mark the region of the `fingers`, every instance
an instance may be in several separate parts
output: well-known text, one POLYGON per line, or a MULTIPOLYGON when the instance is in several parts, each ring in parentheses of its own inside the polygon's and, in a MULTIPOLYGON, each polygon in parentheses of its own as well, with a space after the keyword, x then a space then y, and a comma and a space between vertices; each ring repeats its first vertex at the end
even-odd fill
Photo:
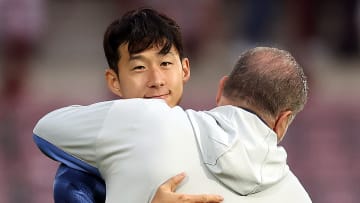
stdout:
POLYGON ((181 194, 175 193, 176 189, 186 176, 185 172, 180 174, 176 175, 169 179, 160 186, 157 191, 152 201, 150 202, 155 203, 219 203, 223 201, 223 197, 222 197, 218 195, 207 195, 209 194, 195 195, 181 194))
POLYGON ((174 192, 179 184, 182 182, 186 175, 184 174, 186 173, 182 173, 178 174, 169 179, 164 183, 160 186, 161 190, 165 191, 169 191, 174 192))
POLYGON ((219 203, 223 201, 223 197, 222 197, 218 195, 192 195, 178 194, 178 201, 176 202, 193 203, 219 203))

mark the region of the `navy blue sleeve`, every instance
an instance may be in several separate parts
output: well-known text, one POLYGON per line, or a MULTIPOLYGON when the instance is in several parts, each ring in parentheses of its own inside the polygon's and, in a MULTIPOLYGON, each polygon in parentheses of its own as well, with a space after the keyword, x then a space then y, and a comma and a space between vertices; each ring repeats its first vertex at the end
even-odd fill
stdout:
POLYGON ((106 194, 105 186, 105 182, 100 178, 94 175, 78 170, 69 167, 63 164, 61 164, 58 169, 55 177, 54 186, 54 199, 55 203, 104 203, 106 194))
POLYGON ((50 158, 56 161, 61 163, 57 171, 54 182, 54 199, 55 203, 104 203, 106 195, 105 187, 105 183, 101 177, 98 169, 75 157, 67 153, 44 139, 34 134, 33 137, 35 143, 42 152, 50 158))

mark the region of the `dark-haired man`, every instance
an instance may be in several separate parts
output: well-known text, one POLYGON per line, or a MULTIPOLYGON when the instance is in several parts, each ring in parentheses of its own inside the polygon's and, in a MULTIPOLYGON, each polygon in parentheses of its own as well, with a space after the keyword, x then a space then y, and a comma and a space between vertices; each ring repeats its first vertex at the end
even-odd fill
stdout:
MULTIPOLYGON (((148 99, 155 98, 163 99, 171 107, 176 105, 180 102, 183 91, 183 86, 188 80, 190 76, 190 70, 189 61, 184 55, 180 29, 176 22, 167 16, 152 9, 144 8, 130 11, 123 15, 121 19, 116 20, 108 26, 104 36, 103 44, 105 53, 109 66, 105 74, 107 83, 110 90, 116 95, 123 99, 132 98, 144 98, 148 99)), ((56 203, 83 202, 105 202, 105 185, 97 170, 91 167, 93 163, 89 165, 79 165, 63 158, 67 155, 55 149, 57 153, 50 151, 45 152, 52 158, 62 163, 57 172, 54 184, 54 198, 56 203)), ((170 193, 176 189, 178 177, 174 177, 168 181, 159 193, 164 195, 159 197, 167 202, 218 202, 222 199, 216 195, 187 195, 170 193), (184 197, 189 200, 184 201, 184 197)), ((70 137, 73 147, 90 144, 91 140, 85 140, 83 136, 78 135, 70 137)), ((58 132, 54 128, 53 135, 58 135, 58 139, 67 139, 66 135, 58 132)), ((91 131, 86 135, 92 135, 91 131)))

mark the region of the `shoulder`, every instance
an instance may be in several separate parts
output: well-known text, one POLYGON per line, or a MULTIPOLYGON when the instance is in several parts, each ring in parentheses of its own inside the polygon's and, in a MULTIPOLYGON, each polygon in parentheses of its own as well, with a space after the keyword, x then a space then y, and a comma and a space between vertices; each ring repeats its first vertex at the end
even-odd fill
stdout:
POLYGON ((173 114, 177 112, 184 112, 184 111, 181 107, 177 106, 173 107, 169 107, 165 101, 160 99, 147 99, 136 98, 132 99, 126 99, 116 100, 109 111, 109 116, 114 115, 121 115, 123 118, 125 114, 127 118, 128 117, 137 116, 141 115, 141 116, 145 117, 148 115, 150 116, 160 118, 161 116, 173 114))
POLYGON ((103 119, 107 112, 113 104, 113 101, 108 101, 104 102, 96 103, 89 105, 85 106, 79 105, 73 105, 54 110, 50 112, 41 118, 37 123, 34 128, 34 133, 36 134, 42 131, 46 131, 47 129, 51 129, 52 131, 60 129, 65 129, 69 125, 74 125, 79 123, 91 121, 91 120, 96 121, 103 119))

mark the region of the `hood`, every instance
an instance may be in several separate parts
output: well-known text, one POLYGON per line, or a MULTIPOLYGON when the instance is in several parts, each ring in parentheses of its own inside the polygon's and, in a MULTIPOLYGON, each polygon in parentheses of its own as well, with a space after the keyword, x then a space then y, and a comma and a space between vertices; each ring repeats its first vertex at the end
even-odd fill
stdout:
POLYGON ((274 131, 267 126, 258 116, 246 110, 232 106, 221 106, 209 111, 198 112, 191 110, 186 110, 191 121, 204 163, 210 172, 222 183, 232 190, 241 195, 246 195, 262 191, 283 179, 289 170, 286 161, 287 154, 283 148, 277 145, 277 137, 274 131))

